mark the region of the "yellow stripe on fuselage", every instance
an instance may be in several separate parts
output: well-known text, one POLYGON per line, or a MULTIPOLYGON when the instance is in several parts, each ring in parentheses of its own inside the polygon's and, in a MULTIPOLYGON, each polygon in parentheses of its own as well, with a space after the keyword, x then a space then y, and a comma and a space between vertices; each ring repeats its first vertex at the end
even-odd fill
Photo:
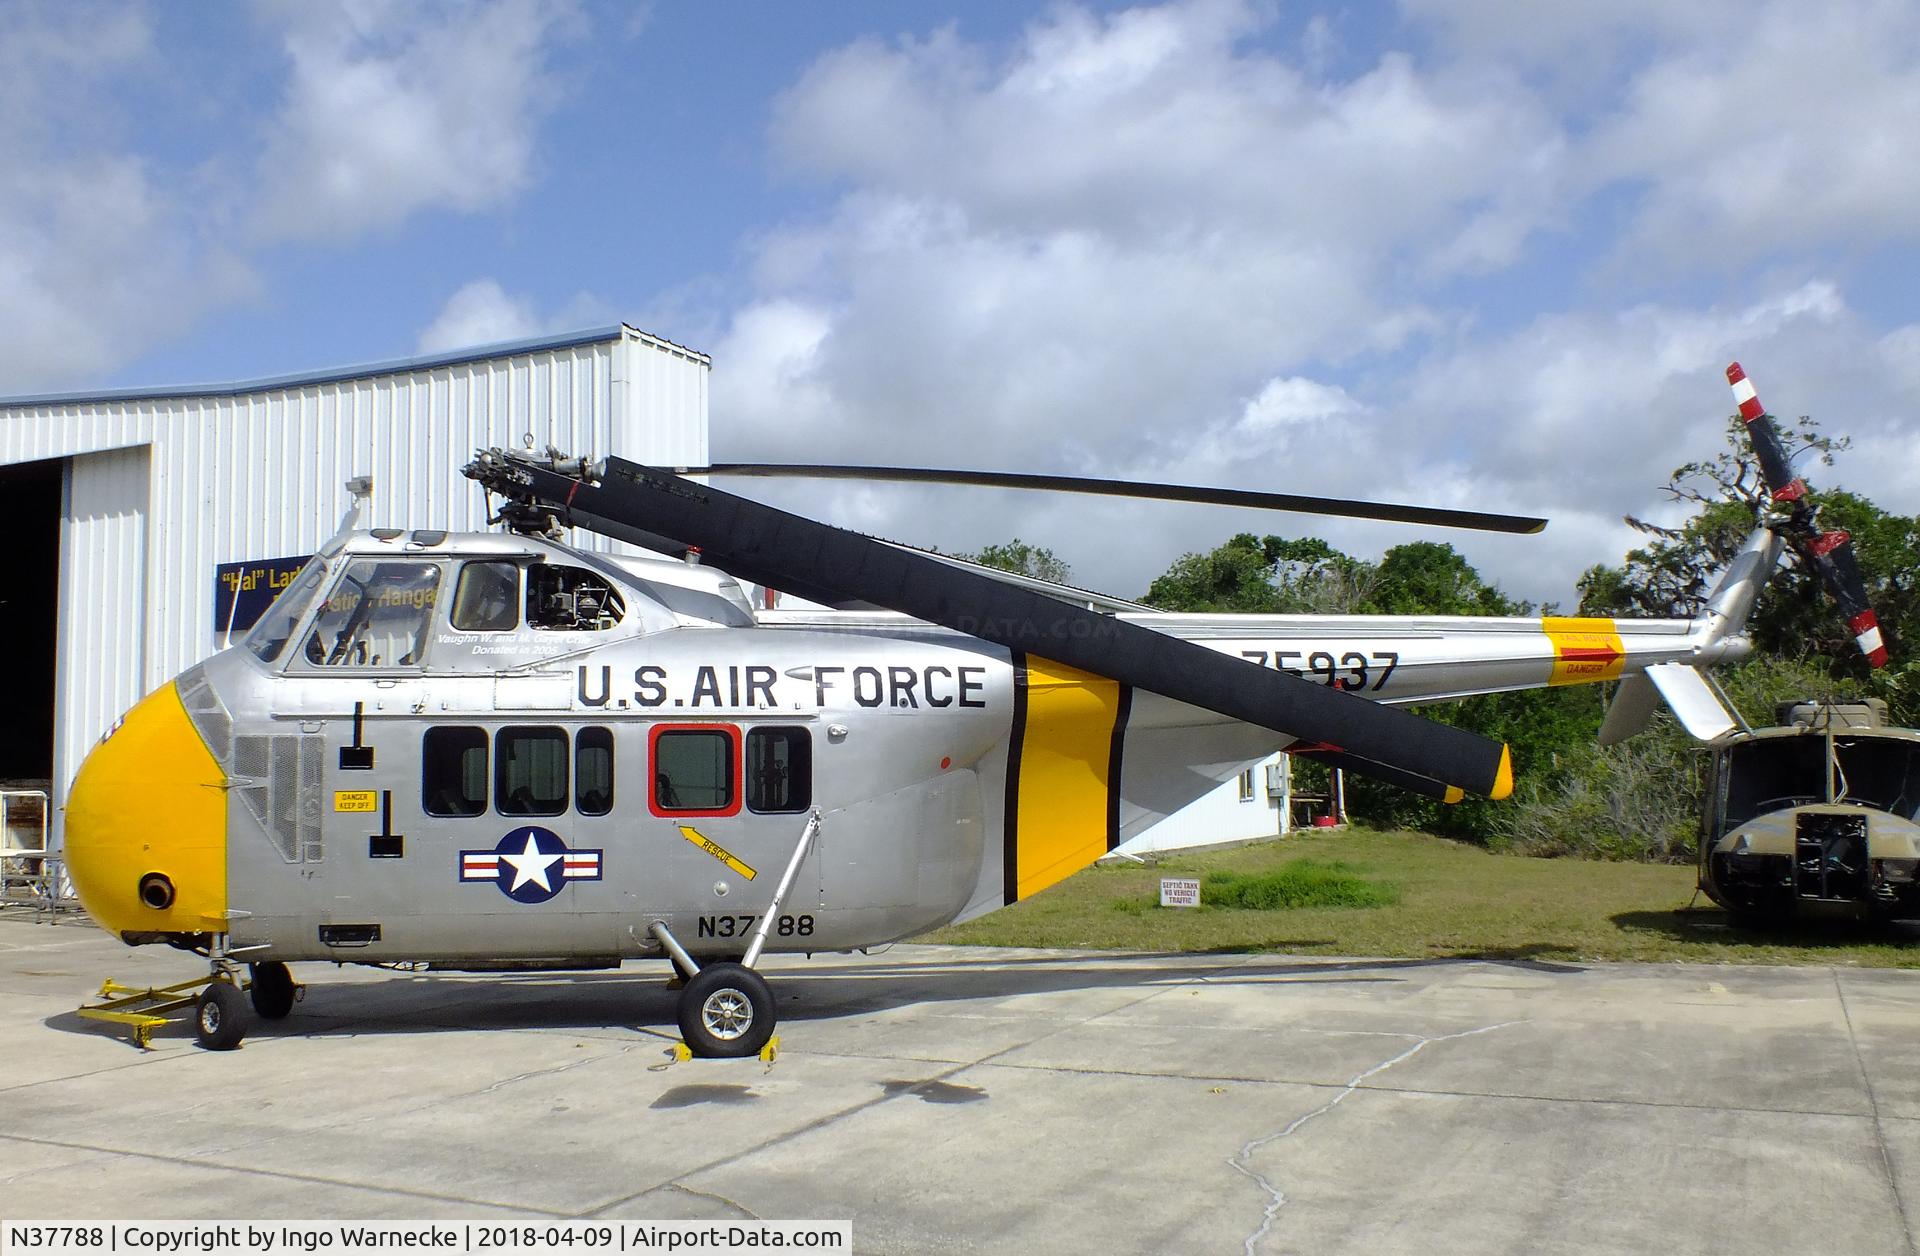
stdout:
POLYGON ((1549 617, 1542 620, 1542 629, 1552 642, 1555 656, 1548 683, 1553 686, 1615 680, 1621 675, 1625 659, 1624 645, 1616 623, 1609 618, 1583 618, 1549 617))
POLYGON ((1115 729, 1123 700, 1118 682, 1044 659, 1029 657, 1026 662, 1026 699, 1017 785, 1015 888, 1017 898, 1027 898, 1097 860, 1108 851, 1109 792, 1115 729))

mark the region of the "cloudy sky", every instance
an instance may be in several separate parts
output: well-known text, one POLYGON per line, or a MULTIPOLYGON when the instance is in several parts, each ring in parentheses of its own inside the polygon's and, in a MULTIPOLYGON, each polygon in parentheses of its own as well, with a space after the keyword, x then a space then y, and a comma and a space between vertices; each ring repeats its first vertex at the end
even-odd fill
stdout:
MULTIPOLYGON (((11 0, 0 9, 0 393, 228 381, 622 321, 711 353, 714 457, 902 462, 1182 480, 1550 515, 1539 538, 1441 533, 1515 595, 1569 601, 1579 571, 1631 545, 1621 514, 1659 515, 1667 472, 1718 447, 1728 360, 1741 359, 1776 413, 1814 415, 1856 447, 1828 477, 1905 513, 1920 507, 1920 7, 1904 1, 1555 4, 1458 0, 1335 5, 1200 0, 1163 4, 715 5, 497 2, 458 7, 388 0, 142 6, 11 0)), ((1241 529, 1322 535, 1361 555, 1422 534, 1405 528, 975 492, 783 486, 777 500, 868 531, 953 549, 1018 535, 1055 548, 1084 583, 1134 595, 1173 558, 1241 529)))

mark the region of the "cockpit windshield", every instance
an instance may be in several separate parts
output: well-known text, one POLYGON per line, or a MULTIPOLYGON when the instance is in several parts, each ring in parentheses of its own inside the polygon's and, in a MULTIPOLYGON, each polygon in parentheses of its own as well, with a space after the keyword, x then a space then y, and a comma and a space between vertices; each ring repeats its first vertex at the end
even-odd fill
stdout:
POLYGON ((278 596, 244 639, 243 645, 263 662, 272 663, 280 657, 298 625, 305 617, 324 580, 331 552, 325 551, 310 559, 284 591, 278 596))
POLYGON ((417 667, 423 664, 441 577, 440 564, 429 561, 363 558, 349 563, 320 609, 301 651, 306 662, 315 666, 357 668, 417 667))
POLYGON ((1920 743, 1886 737, 1860 738, 1835 737, 1834 744, 1838 766, 1836 802, 1854 803, 1887 811, 1905 819, 1913 820, 1920 809, 1920 743))
POLYGON ((1830 803, 1859 805, 1883 810, 1909 820, 1920 818, 1920 743, 1902 738, 1814 734, 1760 739, 1729 747, 1723 764, 1724 800, 1722 833, 1762 815, 1796 806, 1830 803))
POLYGON ((1827 739, 1822 736, 1797 736, 1758 739, 1728 748, 1723 771, 1725 794, 1723 832, 1762 815, 1792 807, 1828 801, 1827 739))

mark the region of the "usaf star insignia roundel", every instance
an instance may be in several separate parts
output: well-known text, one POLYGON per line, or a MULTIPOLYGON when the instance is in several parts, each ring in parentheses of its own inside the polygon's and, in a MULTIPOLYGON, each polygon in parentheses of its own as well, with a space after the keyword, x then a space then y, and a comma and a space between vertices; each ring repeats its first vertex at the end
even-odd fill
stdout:
POLYGON ((559 836, 545 827, 529 825, 512 830, 491 850, 461 850, 458 877, 463 882, 493 882, 510 900, 535 905, 553 899, 569 881, 601 880, 602 850, 570 850, 559 836))

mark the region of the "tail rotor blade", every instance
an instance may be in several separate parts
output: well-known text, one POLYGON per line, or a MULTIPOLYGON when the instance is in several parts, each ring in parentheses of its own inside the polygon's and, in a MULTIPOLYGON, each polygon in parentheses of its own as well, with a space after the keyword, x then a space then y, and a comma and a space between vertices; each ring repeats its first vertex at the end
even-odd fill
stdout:
POLYGON ((1776 427, 1757 397, 1757 391, 1737 361, 1727 367, 1726 374, 1771 497, 1776 503, 1789 504, 1805 498, 1805 483, 1793 476, 1787 451, 1776 427))
POLYGON ((1782 530, 1803 558, 1819 575, 1824 586, 1840 608, 1848 629, 1871 667, 1885 666, 1888 656, 1875 613, 1868 600, 1865 582, 1853 551, 1849 534, 1841 530, 1822 532, 1816 524, 1804 481, 1793 476, 1785 444, 1738 361, 1729 365, 1726 374, 1773 503, 1791 511, 1782 530))
POLYGON ((1864 580, 1855 557, 1848 532, 1837 531, 1816 534, 1803 546, 1803 552, 1818 572, 1825 586, 1840 607, 1849 631, 1871 667, 1884 667, 1888 657, 1875 612, 1868 601, 1864 580))

